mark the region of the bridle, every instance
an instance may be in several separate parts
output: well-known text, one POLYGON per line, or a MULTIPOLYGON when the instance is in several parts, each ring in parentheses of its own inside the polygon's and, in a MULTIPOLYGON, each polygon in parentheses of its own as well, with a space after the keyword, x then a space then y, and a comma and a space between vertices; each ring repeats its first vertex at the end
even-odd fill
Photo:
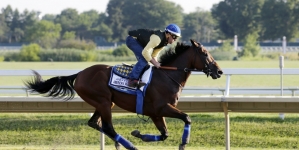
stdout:
MULTIPOLYGON (((199 51, 197 47, 195 47, 195 50, 196 52, 199 56, 201 60, 204 65, 204 69, 200 70, 197 70, 196 68, 195 70, 204 72, 207 76, 207 77, 211 75, 212 74, 211 65, 215 63, 214 59, 212 62, 209 62, 209 55, 207 54, 202 53, 202 55, 199 51)), ((200 49, 202 49, 202 45, 200 43, 196 43, 198 44, 200 49)), ((194 55, 194 63, 196 63, 196 55, 194 55)), ((194 69, 192 70, 190 71, 194 71, 194 69)))
MULTIPOLYGON (((207 76, 207 77, 211 75, 212 74, 211 65, 215 63, 214 59, 213 61, 209 63, 209 56, 208 54, 204 54, 199 52, 198 47, 194 47, 196 48, 192 48, 194 49, 196 54, 198 54, 201 60, 204 65, 204 69, 199 70, 197 69, 185 68, 169 67, 163 66, 159 67, 162 69, 171 70, 177 70, 187 72, 193 71, 200 72, 204 72, 207 76)), ((194 63, 196 63, 196 56, 198 55, 194 55, 194 63)), ((202 45, 200 43, 196 43, 199 45, 199 48, 202 48, 202 45)))
MULTIPOLYGON (((202 48, 202 45, 200 43, 196 43, 200 46, 198 47, 196 47, 193 45, 191 45, 195 47, 196 48, 192 48, 194 49, 196 54, 198 54, 201 60, 204 65, 204 69, 200 70, 197 69, 185 68, 170 67, 162 66, 159 68, 169 70, 174 70, 183 71, 187 73, 188 72, 194 71, 199 72, 204 72, 207 76, 207 77, 211 75, 212 74, 211 65, 215 63, 214 59, 213 61, 209 63, 209 56, 208 54, 200 53, 198 49, 198 48, 202 48)), ((183 86, 169 75, 166 72, 162 71, 164 73, 172 80, 176 83, 181 87, 183 88, 183 86)), ((198 55, 194 55, 194 63, 196 63, 196 56, 198 55)))

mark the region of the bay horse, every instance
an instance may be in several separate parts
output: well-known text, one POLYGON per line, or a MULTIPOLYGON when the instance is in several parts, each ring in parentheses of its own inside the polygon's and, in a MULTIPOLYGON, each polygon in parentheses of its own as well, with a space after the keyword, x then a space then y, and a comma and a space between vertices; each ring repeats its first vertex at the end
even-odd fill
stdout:
MULTIPOLYGON (((148 116, 153 122, 158 130, 160 131, 161 135, 143 134, 136 130, 130 134, 146 142, 157 141, 163 141, 168 138, 168 134, 165 117, 176 118, 181 120, 185 123, 182 138, 182 143, 178 145, 180 150, 184 150, 187 143, 189 143, 191 128, 191 118, 185 113, 176 108, 181 93, 192 71, 203 71, 208 77, 210 76, 214 79, 220 78, 223 72, 209 52, 199 43, 190 39, 192 45, 178 43, 175 48, 165 52, 160 58, 161 68, 153 68, 152 78, 147 88, 144 98, 143 115, 148 116)), ((28 90, 42 95, 46 97, 59 98, 68 100, 73 99, 76 93, 87 103, 95 108, 95 112, 88 122, 89 126, 103 133, 113 140, 117 150, 122 145, 127 149, 134 150, 138 149, 129 141, 116 132, 112 123, 112 108, 114 104, 125 110, 136 113, 136 95, 132 95, 118 91, 108 86, 109 79, 110 79, 112 66, 101 64, 88 67, 76 74, 68 76, 59 76, 53 77, 45 81, 42 79, 41 75, 34 71, 34 78, 24 82, 28 90)))

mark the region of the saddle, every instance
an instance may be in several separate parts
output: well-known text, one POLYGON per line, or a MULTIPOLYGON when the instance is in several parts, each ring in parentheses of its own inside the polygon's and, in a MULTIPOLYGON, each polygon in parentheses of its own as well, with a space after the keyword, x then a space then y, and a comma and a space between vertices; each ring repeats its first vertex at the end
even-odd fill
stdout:
POLYGON ((133 65, 121 64, 123 65, 116 65, 112 67, 110 79, 108 84, 109 86, 110 87, 120 92, 126 93, 129 94, 136 95, 136 113, 139 114, 143 114, 143 101, 146 91, 147 88, 151 80, 152 76, 152 67, 149 65, 143 70, 141 80, 140 78, 140 82, 144 83, 142 86, 140 85, 136 87, 129 87, 128 84, 129 79, 129 75, 133 68, 133 65))
MULTIPOLYGON (((115 65, 113 68, 113 72, 116 74, 125 78, 129 78, 129 74, 131 73, 134 66, 133 64, 131 65, 123 63, 121 64, 123 65, 115 65)), ((150 65, 147 65, 143 70, 141 73, 141 77, 142 76, 144 72, 148 69, 149 69, 150 65)))
POLYGON ((109 83, 109 86, 113 88, 127 93, 132 94, 132 92, 127 92, 130 91, 134 91, 137 89, 142 89, 149 83, 151 76, 151 67, 150 65, 146 66, 142 73, 141 77, 139 81, 139 85, 136 87, 130 87, 128 86, 129 76, 133 68, 133 65, 123 64, 119 65, 116 65, 112 67, 111 75, 109 83), (146 73, 147 72, 149 73, 146 73))

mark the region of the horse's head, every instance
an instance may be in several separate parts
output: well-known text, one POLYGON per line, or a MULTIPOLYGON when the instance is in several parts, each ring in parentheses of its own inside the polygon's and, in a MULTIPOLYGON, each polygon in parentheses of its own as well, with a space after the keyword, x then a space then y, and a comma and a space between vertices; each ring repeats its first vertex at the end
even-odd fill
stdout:
POLYGON ((194 56, 195 62, 194 66, 195 68, 201 70, 202 68, 203 72, 208 76, 206 77, 210 76, 214 79, 220 78, 223 73, 221 69, 216 62, 212 56, 200 43, 196 42, 195 41, 191 39, 192 47, 195 51, 195 55, 194 56), (198 58, 199 56, 200 60, 196 61, 197 56, 198 58), (199 63, 197 62, 200 61, 199 63))

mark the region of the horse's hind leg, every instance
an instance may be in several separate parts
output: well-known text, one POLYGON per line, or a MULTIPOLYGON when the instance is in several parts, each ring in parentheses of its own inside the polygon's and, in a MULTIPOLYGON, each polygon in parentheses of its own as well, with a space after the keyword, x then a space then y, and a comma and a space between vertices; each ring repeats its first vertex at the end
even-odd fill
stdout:
MULTIPOLYGON (((103 132, 102 129, 101 120, 101 116, 99 112, 100 111, 95 110, 95 111, 92 116, 88 122, 88 124, 90 127, 95 129, 101 132, 103 132)), ((111 108, 115 107, 114 106, 114 103, 112 103, 111 108)))
POLYGON ((101 132, 102 132, 102 130, 101 119, 100 114, 96 109, 94 113, 88 122, 88 125, 93 128, 101 132))
MULTIPOLYGON (((101 132, 102 133, 103 133, 100 114, 96 109, 93 115, 88 122, 88 125, 93 128, 101 132)), ((117 150, 120 150, 120 145, 119 143, 115 141, 115 146, 117 150)), ((112 107, 114 106, 113 104, 112 107)))
POLYGON ((95 108, 99 114, 96 114, 95 116, 92 120, 96 119, 98 117, 96 115, 100 115, 103 133, 105 134, 113 140, 120 143, 121 144, 127 149, 134 150, 136 150, 135 146, 130 142, 126 139, 120 135, 116 133, 113 127, 112 122, 111 106, 113 105, 112 100, 112 94, 110 90, 107 85, 107 82, 109 79, 106 72, 100 71, 93 73, 87 71, 86 72, 82 71, 78 76, 75 83, 75 89, 78 95, 86 102, 95 108), (89 78, 83 78, 84 75, 91 75, 89 74, 93 74, 93 77, 89 78))
POLYGON ((161 135, 157 135, 145 134, 144 135, 140 134, 141 133, 137 130, 132 131, 131 134, 132 135, 136 137, 141 139, 146 142, 160 141, 164 141, 168 136, 167 128, 166 124, 165 119, 164 117, 151 117, 151 118, 159 131, 160 131, 161 135))

